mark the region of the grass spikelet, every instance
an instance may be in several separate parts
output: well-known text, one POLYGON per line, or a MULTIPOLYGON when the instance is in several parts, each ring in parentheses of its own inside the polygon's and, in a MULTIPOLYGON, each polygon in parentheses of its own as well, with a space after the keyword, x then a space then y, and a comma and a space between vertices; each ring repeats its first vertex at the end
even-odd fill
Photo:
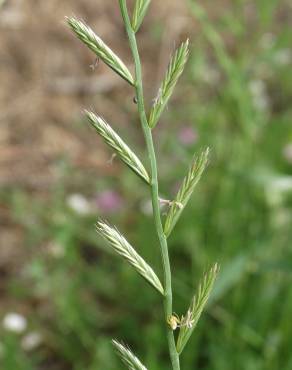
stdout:
POLYGON ((143 277, 154 287, 164 296, 164 290, 161 283, 159 279, 153 270, 135 250, 128 242, 119 232, 117 229, 110 226, 106 223, 102 221, 98 221, 96 227, 97 231, 104 239, 108 241, 111 246, 117 253, 131 264, 142 277, 143 277))
POLYGON ((113 148, 122 161, 128 166, 140 177, 147 183, 149 184, 150 180, 148 173, 139 159, 134 153, 124 142, 116 132, 111 128, 109 124, 100 117, 94 114, 93 112, 85 111, 85 113, 89 121, 99 134, 110 147, 113 148))
POLYGON ((134 85, 134 81, 132 76, 130 72, 123 62, 94 32, 90 27, 80 20, 74 17, 66 17, 67 21, 69 25, 73 31, 81 41, 89 47, 99 58, 124 79, 132 85, 134 85))
POLYGON ((139 30, 139 29, 141 25, 146 14, 148 8, 150 4, 151 0, 136 0, 136 1, 133 13, 132 22, 132 27, 135 33, 136 32, 139 30))
POLYGON ((112 342, 117 352, 117 353, 129 370, 148 370, 133 353, 130 349, 126 347, 122 344, 115 340, 112 340, 112 342))
POLYGON ((202 313, 207 302, 215 282, 217 275, 219 271, 219 267, 217 262, 204 277, 200 283, 196 294, 193 298, 191 302, 190 306, 185 316, 181 319, 180 330, 177 342, 177 350, 179 354, 182 352, 190 337, 199 320, 202 313))
POLYGON ((172 94, 177 82, 183 71, 188 58, 189 52, 189 42, 188 40, 182 44, 175 52, 171 59, 164 79, 156 97, 150 113, 149 122, 149 126, 154 129, 160 117, 172 94))
POLYGON ((208 162, 209 152, 209 148, 207 148, 198 157, 194 157, 191 166, 187 175, 184 179, 182 184, 178 192, 174 201, 172 202, 165 221, 164 232, 167 237, 169 236, 173 228, 177 222, 182 212, 189 200, 193 192, 195 187, 199 181, 208 162))

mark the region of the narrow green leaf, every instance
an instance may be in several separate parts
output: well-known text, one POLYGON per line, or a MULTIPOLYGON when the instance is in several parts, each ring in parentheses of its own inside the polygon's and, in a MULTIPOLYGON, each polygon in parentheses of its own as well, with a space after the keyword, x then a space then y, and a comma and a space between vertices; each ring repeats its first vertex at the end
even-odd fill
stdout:
POLYGON ((201 153, 199 157, 194 157, 191 166, 187 175, 184 179, 182 184, 178 192, 174 201, 172 202, 166 218, 164 229, 165 235, 168 237, 179 218, 182 212, 189 200, 206 167, 208 162, 209 152, 209 148, 201 153))
POLYGON ((98 234, 102 236, 106 240, 107 240, 113 249, 115 251, 132 265, 139 274, 163 295, 164 295, 164 290, 161 283, 159 279, 153 270, 135 250, 128 242, 119 232, 117 229, 110 226, 106 223, 102 221, 98 221, 96 226, 98 234))
POLYGON ((148 173, 139 159, 134 153, 124 142, 115 131, 111 128, 109 124, 105 122, 102 118, 94 114, 93 112, 85 111, 85 113, 89 121, 99 134, 110 147, 113 148, 122 161, 149 185, 150 179, 148 173))
POLYGON ((130 349, 126 347, 122 344, 115 340, 112 341, 112 342, 117 351, 117 353, 129 370, 148 370, 133 353, 130 349))
POLYGON ((188 40, 182 44, 176 51, 171 59, 164 79, 156 97, 150 113, 149 124, 151 128, 155 127, 161 115, 171 96, 180 76, 181 76, 188 58, 189 52, 189 42, 188 40))
POLYGON ((89 47, 97 56, 99 58, 124 79, 132 85, 134 85, 134 80, 130 72, 123 62, 94 32, 90 27, 81 21, 73 17, 69 18, 66 18, 69 25, 73 31, 81 41, 89 47))
POLYGON ((177 341, 177 350, 179 354, 181 354, 191 335, 198 322, 206 304, 210 295, 216 279, 217 275, 219 271, 219 267, 217 262, 204 277, 200 283, 196 294, 193 298, 191 302, 190 306, 186 314, 182 319, 180 323, 180 330, 179 335, 177 341))
POLYGON ((136 1, 133 13, 132 22, 132 27, 135 33, 136 32, 139 30, 139 29, 141 25, 146 14, 148 8, 150 4, 151 0, 136 0, 136 1))

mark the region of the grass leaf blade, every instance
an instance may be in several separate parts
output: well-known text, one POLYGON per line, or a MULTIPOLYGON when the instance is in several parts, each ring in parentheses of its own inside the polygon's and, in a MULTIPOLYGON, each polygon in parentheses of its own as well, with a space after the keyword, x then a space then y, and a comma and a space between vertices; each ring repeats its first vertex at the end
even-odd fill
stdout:
POLYGON ((177 341, 177 350, 179 354, 181 354, 191 335, 198 322, 203 311, 205 307, 214 285, 217 276, 219 271, 219 267, 217 262, 204 277, 200 283, 196 294, 193 298, 191 302, 190 306, 185 316, 181 321, 181 325, 179 335, 177 341))
POLYGON ((132 85, 134 85, 134 80, 130 72, 123 62, 94 32, 90 27, 80 20, 74 17, 66 18, 69 25, 72 30, 83 43, 88 46, 89 49, 93 51, 96 55, 100 59, 124 79, 132 85))
POLYGON ((124 142, 116 132, 111 128, 109 124, 100 117, 94 114, 93 112, 85 111, 85 113, 89 121, 99 134, 110 147, 113 148, 122 161, 149 185, 150 179, 148 174, 145 168, 139 159, 135 154, 124 142))
POLYGON ((113 249, 117 253, 131 264, 142 277, 143 277, 155 288, 164 296, 164 290, 161 283, 159 279, 153 270, 135 250, 128 242, 119 232, 117 229, 110 226, 106 223, 102 221, 98 221, 96 227, 98 234, 102 236, 106 240, 107 240, 113 249))
POLYGON ((129 370, 148 370, 133 353, 131 350, 119 342, 115 340, 112 341, 112 342, 117 352, 117 353, 129 370))
POLYGON ((171 96, 180 76, 182 74, 189 55, 189 40, 181 44, 172 57, 169 64, 167 71, 161 86, 156 97, 150 113, 149 121, 149 125, 152 129, 155 127, 161 115, 171 96))
POLYGON ((195 187, 199 181, 207 165, 209 156, 209 147, 198 156, 199 157, 194 157, 188 173, 184 179, 182 184, 178 192, 174 201, 172 202, 165 221, 164 232, 167 237, 169 236, 173 228, 177 222, 183 210, 187 204, 193 192, 195 187))

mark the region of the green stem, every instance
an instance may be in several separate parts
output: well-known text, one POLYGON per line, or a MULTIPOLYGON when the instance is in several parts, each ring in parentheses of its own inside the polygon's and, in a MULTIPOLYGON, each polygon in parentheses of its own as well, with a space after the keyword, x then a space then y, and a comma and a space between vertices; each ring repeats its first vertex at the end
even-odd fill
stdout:
MULTIPOLYGON (((126 0, 119 0, 121 11, 124 21, 129 40, 130 46, 134 60, 136 72, 136 78, 135 85, 137 97, 139 114, 145 139, 151 168, 151 194, 153 210, 155 225, 160 244, 161 255, 162 259, 164 274, 164 288, 165 290, 164 301, 165 323, 167 324, 167 319, 172 315, 172 295, 171 272, 170 265, 167 242, 163 229, 160 212, 159 190, 158 185, 157 163, 156 158, 151 129, 150 129, 145 111, 144 100, 142 76, 142 71, 139 53, 137 45, 135 33, 132 28, 126 4, 126 0)), ((180 370, 179 356, 176 349, 175 341, 172 329, 167 325, 167 336, 170 356, 173 370, 180 370)))

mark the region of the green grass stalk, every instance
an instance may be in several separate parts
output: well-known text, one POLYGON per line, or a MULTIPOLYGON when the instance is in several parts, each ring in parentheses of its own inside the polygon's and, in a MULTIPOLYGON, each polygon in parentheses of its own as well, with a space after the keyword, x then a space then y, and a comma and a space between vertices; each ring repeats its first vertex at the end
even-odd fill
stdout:
POLYGON ((146 143, 151 169, 151 181, 150 185, 154 219, 156 230, 159 240, 164 273, 164 284, 165 288, 164 303, 165 322, 167 330, 167 335, 169 351, 173 370, 180 370, 180 365, 179 356, 177 352, 173 331, 167 324, 167 320, 172 314, 172 293, 171 272, 168 249, 167 240, 163 230, 163 228, 160 211, 159 191, 158 180, 157 164, 151 128, 149 127, 144 104, 144 99, 142 73, 140 58, 135 33, 132 28, 126 4, 126 0, 119 0, 121 12, 125 25, 129 40, 131 50, 133 55, 135 66, 135 87, 137 98, 139 115, 146 143))

